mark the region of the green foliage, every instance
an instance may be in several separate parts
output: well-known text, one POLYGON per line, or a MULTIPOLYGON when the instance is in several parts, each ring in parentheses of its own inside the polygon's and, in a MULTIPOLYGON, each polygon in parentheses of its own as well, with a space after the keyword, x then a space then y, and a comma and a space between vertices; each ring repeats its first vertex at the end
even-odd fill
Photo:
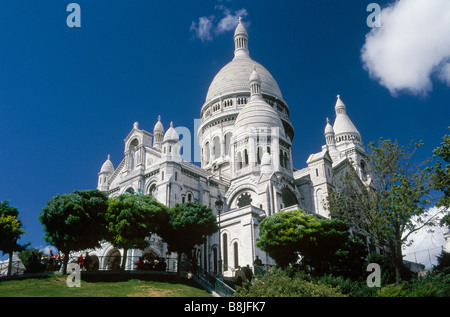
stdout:
MULTIPOLYGON (((153 233, 157 233, 164 218, 166 207, 158 202, 153 196, 137 195, 127 193, 109 199, 108 207, 105 213, 108 231, 108 235, 107 240, 112 243, 115 247, 122 248, 126 251, 133 248, 143 249, 149 245, 148 237, 153 233)), ((127 261, 124 255, 123 264, 127 261)))
POLYGON ((437 264, 435 268, 433 269, 436 270, 440 271, 449 270, 450 272, 450 253, 446 252, 442 250, 440 255, 438 256, 437 257, 437 264))
POLYGON ((184 202, 186 203, 177 204, 167 212, 167 220, 166 224, 160 227, 159 234, 168 245, 170 250, 176 252, 189 254, 193 247, 203 243, 206 241, 206 237, 218 231, 218 226, 216 222, 216 218, 211 209, 196 202, 184 202))
POLYGON ((285 267, 298 260, 300 245, 303 239, 303 245, 305 245, 306 241, 315 230, 320 227, 320 223, 317 218, 307 215, 300 210, 294 211, 280 212, 266 218, 260 223, 259 236, 256 246, 267 252, 277 263, 280 267, 285 267))
POLYGON ((300 274, 295 274, 294 276, 290 276, 286 271, 279 269, 273 269, 266 274, 254 283, 250 285, 246 285, 237 288, 236 297, 346 297, 340 292, 339 288, 332 287, 321 283, 322 282, 314 283, 307 280, 300 274))
POLYGON ((312 280, 323 284, 328 285, 334 288, 339 288, 341 293, 348 296, 353 297, 368 297, 375 296, 377 292, 378 288, 372 288, 368 287, 366 282, 365 275, 361 275, 359 280, 355 280, 350 278, 346 278, 342 276, 335 276, 327 274, 319 277, 313 277, 312 280))
POLYGON ((421 278, 412 280, 409 282, 405 282, 398 284, 390 284, 381 288, 377 294, 378 297, 450 297, 450 272, 431 271, 421 278))
POLYGON ((17 208, 10 206, 8 201, 2 201, 0 204, 0 250, 5 254, 10 254, 15 251, 20 251, 23 247, 17 243, 19 239, 24 233, 22 222, 18 218, 19 212, 17 208))
MULTIPOLYGON (((433 152, 434 155, 433 158, 437 159, 434 166, 429 169, 432 173, 431 178, 433 189, 438 190, 443 192, 443 194, 440 198, 436 205, 436 206, 450 208, 450 141, 450 134, 443 136, 443 141, 440 147, 437 147, 433 152)), ((445 225, 450 226, 450 214, 449 213, 441 220, 441 225, 445 225)))
POLYGON ((420 148, 423 144, 416 144, 413 149, 401 146, 395 141, 380 139, 379 144, 370 143, 368 147, 369 160, 368 173, 372 182, 369 188, 362 185, 354 169, 341 179, 340 192, 335 192, 329 196, 329 209, 331 214, 344 220, 368 237, 382 249, 386 250, 395 268, 396 278, 399 283, 402 261, 402 245, 408 243, 410 235, 424 227, 436 225, 437 215, 429 215, 425 206, 430 202, 425 198, 429 190, 429 182, 427 170, 416 164, 412 164, 412 157, 416 149, 420 148))
POLYGON ((57 195, 52 198, 46 205, 39 216, 39 219, 43 226, 45 231, 44 240, 51 245, 62 251, 66 255, 73 251, 77 251, 97 247, 106 234, 106 228, 104 215, 108 206, 106 194, 96 190, 84 190, 82 191, 75 191, 69 194, 57 195))
POLYGON ((280 267, 287 267, 288 265, 297 261, 300 254, 302 257, 302 265, 314 269, 315 274, 322 274, 328 272, 338 272, 342 274, 360 274, 363 262, 362 258, 365 254, 365 244, 358 238, 351 237, 349 233, 349 226, 343 221, 336 219, 320 219, 311 215, 307 215, 300 210, 294 211, 280 212, 264 219, 260 225, 260 237, 257 242, 257 246, 268 253, 277 263, 280 267))

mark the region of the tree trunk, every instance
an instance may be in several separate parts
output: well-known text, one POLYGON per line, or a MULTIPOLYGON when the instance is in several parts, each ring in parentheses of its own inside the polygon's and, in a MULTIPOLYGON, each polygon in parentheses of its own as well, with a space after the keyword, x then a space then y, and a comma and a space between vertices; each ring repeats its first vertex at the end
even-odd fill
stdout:
POLYGON ((124 253, 121 267, 121 271, 125 271, 126 262, 127 258, 128 249, 124 249, 124 253))
POLYGON ((177 255, 177 278, 180 278, 181 276, 181 262, 182 252, 178 252, 177 255))
POLYGON ((399 285, 401 280, 401 270, 403 263, 402 248, 401 250, 402 245, 400 241, 396 239, 394 246, 395 250, 394 251, 393 258, 395 270, 396 284, 397 285, 399 285))
POLYGON ((9 252, 9 261, 8 265, 7 274, 8 277, 11 276, 12 270, 12 262, 13 252, 11 252, 13 251, 9 252))
POLYGON ((63 270, 62 272, 64 275, 67 274, 67 269, 69 258, 69 252, 67 251, 62 251, 64 255, 63 264, 63 270))

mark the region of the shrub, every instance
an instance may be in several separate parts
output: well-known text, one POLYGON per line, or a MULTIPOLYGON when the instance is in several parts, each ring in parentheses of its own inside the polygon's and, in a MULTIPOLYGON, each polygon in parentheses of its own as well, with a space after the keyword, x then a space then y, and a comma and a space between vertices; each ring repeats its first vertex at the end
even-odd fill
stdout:
POLYGON ((338 287, 332 287, 319 282, 317 284, 307 280, 300 274, 296 274, 291 277, 288 272, 278 269, 273 269, 253 284, 248 284, 238 288, 234 296, 241 297, 345 297, 345 295, 341 293, 338 287))

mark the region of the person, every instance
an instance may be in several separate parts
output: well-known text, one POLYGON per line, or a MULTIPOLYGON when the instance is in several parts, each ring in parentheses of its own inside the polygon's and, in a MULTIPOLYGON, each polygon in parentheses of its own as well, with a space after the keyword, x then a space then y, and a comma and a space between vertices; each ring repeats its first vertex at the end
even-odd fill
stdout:
POLYGON ((247 282, 251 283, 253 275, 253 273, 251 269, 247 263, 247 266, 242 269, 242 270, 244 274, 245 278, 244 277, 245 282, 247 282))
POLYGON ((90 270, 90 266, 92 261, 91 262, 91 258, 87 250, 86 253, 83 264, 84 268, 85 266, 86 271, 89 271, 90 270))
POLYGON ((39 271, 39 263, 37 255, 35 250, 33 250, 31 255, 29 259, 29 265, 31 274, 39 271))
POLYGON ((257 254, 255 261, 254 259, 254 272, 256 276, 263 275, 263 265, 261 259, 260 260, 257 254))
POLYGON ((142 257, 139 257, 138 261, 134 264, 136 264, 136 270, 141 270, 142 268, 143 260, 142 262, 142 257))
POLYGON ((238 266, 235 272, 235 281, 236 285, 241 286, 242 286, 242 281, 243 281, 241 268, 242 267, 238 266))
POLYGON ((257 266, 262 266, 262 262, 258 255, 256 255, 256 258, 253 264, 257 266))
POLYGON ((77 259, 77 263, 80 267, 80 269, 83 268, 83 263, 84 261, 83 256, 81 253, 80 255, 77 259))

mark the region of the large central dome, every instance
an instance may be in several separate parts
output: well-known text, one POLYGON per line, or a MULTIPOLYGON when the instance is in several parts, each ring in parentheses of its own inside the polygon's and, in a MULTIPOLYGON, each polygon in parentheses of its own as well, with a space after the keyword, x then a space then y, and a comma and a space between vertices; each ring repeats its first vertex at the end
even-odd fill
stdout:
POLYGON ((282 94, 276 81, 267 69, 249 57, 248 42, 248 35, 246 29, 241 22, 240 18, 234 34, 235 48, 235 54, 234 59, 222 68, 217 74, 213 80, 208 90, 206 98, 206 103, 210 102, 211 100, 235 93, 249 93, 248 79, 252 73, 255 66, 257 67, 262 83, 261 89, 265 95, 269 95, 277 99, 282 100, 282 94))
POLYGON ((261 91, 262 90, 264 94, 270 95, 278 99, 282 100, 282 95, 279 86, 271 74, 264 66, 253 60, 247 55, 238 55, 220 70, 213 80, 208 90, 206 98, 206 103, 218 97, 232 93, 249 92, 249 86, 248 81, 255 66, 257 67, 262 83, 261 91))

